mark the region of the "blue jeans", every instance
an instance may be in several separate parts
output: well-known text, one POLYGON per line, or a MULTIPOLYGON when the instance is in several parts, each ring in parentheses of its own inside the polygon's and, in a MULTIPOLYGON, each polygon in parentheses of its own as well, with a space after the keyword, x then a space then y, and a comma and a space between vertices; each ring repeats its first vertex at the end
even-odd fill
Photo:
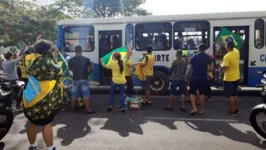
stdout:
POLYGON ((74 81, 72 88, 72 99, 77 99, 80 95, 80 93, 83 99, 89 98, 90 94, 90 90, 89 92, 90 88, 89 81, 87 80, 78 80, 74 81))
POLYGON ((125 85, 123 84, 117 84, 113 82, 112 81, 111 86, 109 100, 109 106, 112 106, 113 105, 115 90, 116 92, 117 87, 119 87, 120 97, 120 107, 123 108, 124 108, 125 102, 124 103, 125 99, 124 95, 125 89, 125 85))

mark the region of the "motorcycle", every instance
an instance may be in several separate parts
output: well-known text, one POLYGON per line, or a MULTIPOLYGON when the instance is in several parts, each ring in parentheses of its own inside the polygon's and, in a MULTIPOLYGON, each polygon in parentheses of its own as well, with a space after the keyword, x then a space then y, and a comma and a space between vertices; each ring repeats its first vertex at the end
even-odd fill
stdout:
POLYGON ((18 81, 11 82, 5 81, 2 79, 0 79, 0 139, 1 141, 3 137, 4 138, 9 131, 13 123, 14 117, 12 110, 8 109, 6 108, 11 105, 13 100, 14 100, 17 98, 21 98, 24 86, 24 82, 18 81))
POLYGON ((256 86, 262 88, 261 92, 261 96, 263 101, 263 104, 260 104, 254 107, 251 111, 250 118, 250 122, 255 131, 261 136, 266 139, 266 72, 264 72, 261 80, 262 84, 256 86))

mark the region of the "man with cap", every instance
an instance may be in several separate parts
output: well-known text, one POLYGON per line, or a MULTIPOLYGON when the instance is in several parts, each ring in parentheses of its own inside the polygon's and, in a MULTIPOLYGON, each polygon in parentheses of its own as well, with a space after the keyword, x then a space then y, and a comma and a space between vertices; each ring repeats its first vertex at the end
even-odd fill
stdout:
POLYGON ((186 87, 184 79, 186 71, 187 64, 186 60, 184 60, 182 56, 182 52, 183 51, 179 50, 176 53, 176 58, 173 62, 172 64, 171 71, 170 80, 171 78, 170 94, 168 106, 163 109, 166 110, 173 110, 173 104, 174 98, 176 94, 177 90, 176 90, 178 86, 179 88, 179 92, 181 95, 182 108, 181 106, 180 109, 181 111, 185 112, 185 101, 186 87))
POLYGON ((193 55, 190 60, 187 70, 186 74, 187 78, 189 75, 190 98, 192 106, 192 111, 188 114, 193 115, 194 115, 197 113, 196 102, 196 96, 197 90, 199 90, 200 98, 200 114, 204 114, 204 104, 206 99, 205 96, 206 94, 207 96, 208 88, 207 71, 208 67, 212 62, 210 57, 209 55, 205 53, 205 51, 207 48, 205 44, 200 44, 198 47, 198 53, 193 55))
POLYGON ((239 114, 238 103, 237 90, 238 86, 238 82, 240 78, 240 71, 239 67, 240 61, 240 55, 239 50, 235 49, 234 46, 235 46, 233 38, 229 37, 228 37, 225 42, 226 42, 225 48, 226 48, 227 53, 224 57, 221 66, 224 70, 224 91, 227 98, 228 96, 230 108, 229 114, 235 116, 238 112, 239 114))

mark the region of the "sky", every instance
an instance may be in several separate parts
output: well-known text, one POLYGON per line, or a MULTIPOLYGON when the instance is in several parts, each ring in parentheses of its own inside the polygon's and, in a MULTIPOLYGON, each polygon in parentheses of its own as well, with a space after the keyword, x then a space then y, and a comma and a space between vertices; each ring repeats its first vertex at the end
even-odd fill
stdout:
MULTIPOLYGON (((258 11, 265 10, 266 12, 266 0, 146 0, 146 3, 141 6, 143 8, 148 10, 148 11, 153 13, 153 15, 163 15, 182 14, 186 14, 203 13, 224 12, 246 11, 258 11)), ((53 2, 55 0, 36 0, 42 4, 49 4, 53 2)))

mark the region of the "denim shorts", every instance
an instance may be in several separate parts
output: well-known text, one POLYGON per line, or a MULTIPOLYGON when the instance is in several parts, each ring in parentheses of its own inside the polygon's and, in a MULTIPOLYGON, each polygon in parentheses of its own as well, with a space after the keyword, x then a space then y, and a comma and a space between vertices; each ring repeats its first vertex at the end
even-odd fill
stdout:
POLYGON ((226 97, 237 96, 237 92, 238 94, 237 89, 238 85, 238 81, 228 82, 230 81, 224 81, 224 93, 226 97))
POLYGON ((81 94, 82 98, 89 98, 90 94, 90 88, 89 81, 87 80, 77 80, 73 82, 72 91, 72 99, 77 99, 81 94))
POLYGON ((170 87, 170 91, 169 91, 171 95, 176 95, 177 93, 181 94, 186 94, 186 88, 185 81, 183 80, 172 80, 171 83, 170 87), (179 87, 179 91, 177 92, 177 87, 179 87))

